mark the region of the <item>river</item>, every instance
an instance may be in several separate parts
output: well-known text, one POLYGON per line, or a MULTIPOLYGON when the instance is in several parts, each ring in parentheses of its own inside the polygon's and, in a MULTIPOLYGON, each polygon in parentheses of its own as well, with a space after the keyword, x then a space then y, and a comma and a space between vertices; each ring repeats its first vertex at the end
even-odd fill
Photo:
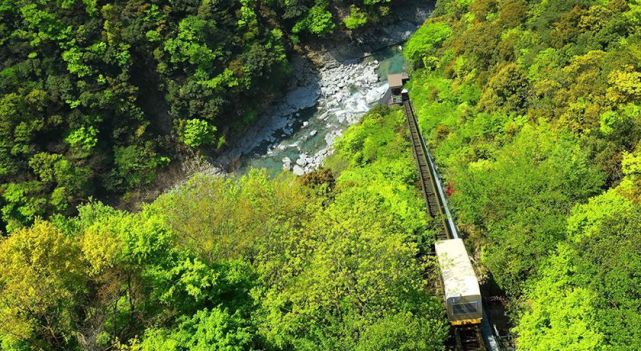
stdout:
POLYGON ((403 59, 400 51, 397 47, 384 50, 358 62, 344 64, 321 72, 321 92, 314 106, 296 111, 284 127, 274 130, 271 136, 257 145, 249 154, 241 168, 241 172, 251 167, 265 167, 273 173, 279 172, 283 169, 291 170, 298 175, 317 168, 331 151, 331 146, 336 138, 350 125, 359 122, 361 117, 380 100, 387 89, 386 77, 389 72, 401 72, 403 68, 403 59))
POLYGON ((307 57, 297 56, 292 59, 293 74, 292 83, 284 96, 273 103, 263 114, 255 125, 226 152, 215 160, 214 166, 227 171, 244 173, 251 167, 265 168, 274 175, 285 169, 300 175, 316 169, 331 152, 334 141, 351 125, 357 123, 368 110, 378 103, 387 90, 387 73, 397 73, 403 71, 402 44, 429 15, 433 5, 427 4, 404 9, 396 23, 379 29, 360 41, 377 42, 380 49, 369 51, 360 47, 372 47, 371 43, 363 45, 344 44, 320 53, 321 57, 315 65, 307 57))

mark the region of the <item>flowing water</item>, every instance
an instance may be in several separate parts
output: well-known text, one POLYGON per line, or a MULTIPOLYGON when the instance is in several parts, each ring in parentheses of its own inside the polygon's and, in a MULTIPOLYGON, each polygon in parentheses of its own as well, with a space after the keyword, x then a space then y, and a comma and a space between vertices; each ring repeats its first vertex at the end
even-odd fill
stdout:
MULTIPOLYGON (((250 167, 266 168, 272 175, 288 168, 299 175, 317 168, 331 151, 331 146, 335 139, 350 125, 358 122, 369 109, 379 102, 387 89, 386 76, 390 73, 397 73, 403 71, 404 63, 400 47, 395 46, 375 52, 365 58, 345 63, 339 63, 325 70, 321 69, 316 86, 307 90, 303 87, 303 95, 318 95, 316 102, 310 107, 302 108, 298 110, 290 108, 278 115, 282 108, 276 108, 275 115, 270 116, 274 121, 266 134, 242 153, 240 171, 244 172, 250 167)), ((309 104, 305 101, 302 106, 309 104)))
POLYGON ((250 167, 265 168, 273 175, 287 169, 298 175, 309 172, 319 167, 327 156, 331 154, 334 141, 351 125, 357 123, 367 111, 380 102, 387 89, 386 77, 390 73, 403 72, 404 65, 402 50, 398 43, 402 43, 428 18, 435 3, 428 1, 409 1, 405 7, 395 9, 398 21, 381 27, 373 27, 369 33, 364 33, 353 42, 339 44, 332 48, 319 50, 315 62, 323 62, 320 67, 303 57, 293 57, 292 62, 293 72, 290 86, 285 95, 268 107, 258 121, 222 155, 218 156, 208 170, 214 173, 227 172, 246 172, 250 167), (370 49, 376 46, 383 49, 370 49), (364 52, 366 46, 370 52, 364 52))

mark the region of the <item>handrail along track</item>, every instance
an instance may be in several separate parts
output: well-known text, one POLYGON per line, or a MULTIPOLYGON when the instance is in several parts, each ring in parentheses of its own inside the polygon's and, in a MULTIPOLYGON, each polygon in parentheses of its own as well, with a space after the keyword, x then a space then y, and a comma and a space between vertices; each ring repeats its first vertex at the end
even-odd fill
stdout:
MULTIPOLYGON (((416 116, 409 98, 409 96, 405 95, 402 102, 412 143, 412 147, 419 173, 419 178, 421 185, 423 195, 427 206, 427 211, 430 217, 437 219, 439 223, 437 231, 437 239, 444 240, 458 238, 458 233, 448 208, 444 193, 436 172, 435 166, 430 156, 425 142, 420 132, 416 116)), ((452 333, 454 338, 455 349, 463 351, 480 350, 486 350, 485 344, 481 333, 481 329, 479 325, 472 326, 453 327, 452 333)))
POLYGON ((442 225, 439 226, 437 236, 439 240, 443 240, 455 238, 453 231, 448 222, 446 213, 443 202, 441 200, 437 191, 438 186, 435 173, 429 158, 425 142, 420 132, 413 108, 408 98, 403 101, 403 106, 409 129, 412 142, 412 147, 417 165, 423 195, 427 205, 427 211, 430 217, 439 219, 442 225))

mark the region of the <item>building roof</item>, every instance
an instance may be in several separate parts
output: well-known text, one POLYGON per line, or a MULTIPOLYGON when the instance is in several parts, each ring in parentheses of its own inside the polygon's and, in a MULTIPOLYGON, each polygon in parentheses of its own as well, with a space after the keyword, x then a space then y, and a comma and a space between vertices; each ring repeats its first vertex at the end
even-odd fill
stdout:
POLYGON ((403 73, 398 73, 394 74, 389 74, 387 78, 388 78, 388 83, 390 88, 398 88, 402 87, 404 83, 408 78, 407 74, 403 73))
POLYGON ((452 239, 439 241, 435 243, 435 247, 438 260, 442 274, 446 299, 465 296, 480 296, 480 290, 475 272, 472 266, 463 242, 461 239, 452 239))

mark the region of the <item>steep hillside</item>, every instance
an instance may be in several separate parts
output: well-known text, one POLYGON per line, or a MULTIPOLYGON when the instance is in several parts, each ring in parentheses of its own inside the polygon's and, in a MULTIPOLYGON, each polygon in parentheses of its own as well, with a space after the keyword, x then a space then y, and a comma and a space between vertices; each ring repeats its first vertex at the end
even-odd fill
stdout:
POLYGON ((161 197, 138 213, 126 213, 95 202, 80 208, 78 217, 39 221, 30 228, 17 230, 0 244, 0 350, 254 350, 442 350, 448 327, 440 297, 431 296, 425 286, 434 285, 424 273, 433 264, 423 257, 433 238, 421 198, 415 187, 416 174, 401 112, 382 108, 369 113, 362 124, 349 130, 339 143, 327 169, 296 178, 289 173, 270 180, 264 171, 254 171, 236 180, 201 175, 161 197))
POLYGON ((91 197, 112 198, 149 185, 160 169, 182 155, 203 149, 211 151, 224 147, 228 140, 253 123, 265 104, 281 93, 288 82, 289 54, 295 46, 331 36, 334 31, 360 28, 378 23, 389 15, 393 5, 392 0, 342 1, 307 0, 293 1, 94 1, 16 1, 3 1, 0 8, 0 232, 8 232, 33 222, 34 218, 59 213, 72 214, 76 205, 91 197))
POLYGON ((407 44, 404 52, 414 69, 410 90, 420 121, 452 192, 452 203, 460 225, 475 245, 483 267, 511 298, 519 350, 576 349, 640 349, 641 343, 639 312, 641 308, 639 269, 641 251, 633 247, 641 232, 638 224, 641 147, 641 6, 635 1, 597 1, 454 0, 439 1, 434 15, 407 44))

